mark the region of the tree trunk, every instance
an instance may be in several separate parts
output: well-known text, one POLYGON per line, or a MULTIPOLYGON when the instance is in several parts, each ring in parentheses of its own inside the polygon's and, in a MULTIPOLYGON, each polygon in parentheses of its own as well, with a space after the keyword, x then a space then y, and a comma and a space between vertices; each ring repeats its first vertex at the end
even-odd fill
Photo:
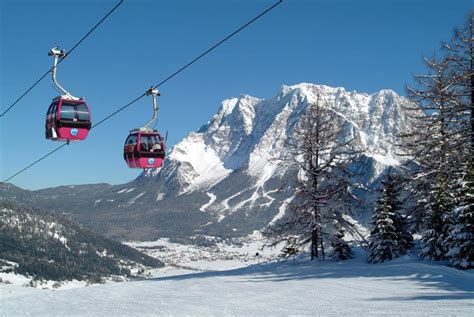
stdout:
POLYGON ((321 233, 320 241, 320 245, 322 258, 324 261, 325 257, 325 251, 323 241, 324 243, 323 239, 323 235, 321 233))
POLYGON ((316 258, 318 258, 318 230, 316 225, 313 225, 311 235, 311 260, 313 260, 316 258))
MULTIPOLYGON (((318 99, 316 107, 316 133, 314 142, 318 145, 315 150, 314 157, 310 157, 310 162, 311 170, 313 173, 312 177, 313 177, 312 191, 316 193, 318 192, 318 176, 316 172, 319 165, 319 132, 320 128, 319 99, 319 94, 318 99)), ((319 217, 319 207, 317 204, 314 209, 315 214, 313 214, 313 222, 311 242, 311 259, 312 261, 315 257, 318 258, 318 246, 319 242, 318 235, 318 227, 320 218, 319 217)))

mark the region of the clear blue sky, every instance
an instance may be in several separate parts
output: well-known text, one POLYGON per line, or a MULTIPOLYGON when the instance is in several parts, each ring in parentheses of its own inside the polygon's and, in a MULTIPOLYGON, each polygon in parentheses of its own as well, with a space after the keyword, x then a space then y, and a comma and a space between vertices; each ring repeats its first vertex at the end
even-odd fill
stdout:
MULTIPOLYGON (((173 145, 208 121, 217 111, 222 100, 244 93, 265 98, 274 96, 281 85, 308 82, 344 87, 349 90, 371 93, 387 87, 405 95, 404 87, 416 72, 423 72, 422 55, 433 55, 442 41, 451 38, 453 27, 462 25, 469 10, 474 7, 472 0, 353 0, 284 0, 279 7, 193 66, 161 87, 159 130, 169 132, 169 146, 173 145)), ((103 24, 58 68, 58 79, 73 95, 86 97, 95 122, 132 100, 232 31, 272 4, 273 0, 125 0, 121 7, 103 24)), ((0 0, 0 106, 2 110, 18 97, 25 89, 51 66, 52 58, 47 56, 48 49, 57 45, 67 50, 118 1, 52 0, 0 0)), ((92 131, 86 141, 72 144, 10 181, 15 185, 30 189, 62 185, 107 182, 113 184, 125 183, 139 175, 140 171, 128 169, 122 157, 122 147, 129 130, 140 126, 150 118, 152 101, 147 97, 92 131)), ((4 179, 59 145, 44 138, 44 117, 51 99, 57 95, 48 78, 43 81, 6 116, 0 119, 0 180, 4 179)))

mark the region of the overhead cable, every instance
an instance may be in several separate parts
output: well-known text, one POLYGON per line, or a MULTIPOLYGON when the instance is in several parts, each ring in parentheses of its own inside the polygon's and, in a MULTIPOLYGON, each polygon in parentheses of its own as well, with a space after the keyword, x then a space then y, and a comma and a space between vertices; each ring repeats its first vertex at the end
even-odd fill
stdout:
POLYGON ((14 107, 40 82, 55 68, 79 46, 90 34, 96 30, 98 26, 104 22, 118 7, 122 4, 123 0, 119 0, 121 1, 115 5, 100 21, 96 24, 68 51, 66 53, 58 62, 56 66, 54 66, 49 69, 37 80, 33 84, 27 88, 23 94, 21 95, 9 106, 0 114, 0 119, 4 116, 14 107))
MULTIPOLYGON (((280 0, 276 3, 268 8, 248 22, 224 38, 195 58, 183 66, 153 87, 157 88, 165 83, 196 62, 197 61, 228 40, 257 20, 273 9, 281 3, 283 2, 280 0)), ((67 142, 51 151, 32 163, 1 182, 0 184, 3 184, 20 174, 32 167, 41 161, 67 145, 67 142)), ((145 96, 147 96, 145 92, 125 105, 108 115, 97 123, 92 126, 91 129, 95 128, 106 121, 127 108, 135 103, 145 96)))

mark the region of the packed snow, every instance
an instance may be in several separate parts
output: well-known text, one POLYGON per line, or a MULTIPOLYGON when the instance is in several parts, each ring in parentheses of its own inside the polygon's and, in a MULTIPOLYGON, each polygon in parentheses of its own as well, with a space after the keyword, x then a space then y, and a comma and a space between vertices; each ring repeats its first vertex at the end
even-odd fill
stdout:
POLYGON ((239 246, 220 242, 211 247, 184 246, 164 239, 156 241, 129 243, 168 262, 166 267, 148 272, 150 278, 119 283, 110 282, 84 287, 85 283, 75 282, 56 288, 24 287, 17 284, 0 283, 0 315, 5 316, 32 315, 41 316, 85 315, 90 316, 133 315, 263 315, 267 316, 298 315, 375 315, 473 316, 474 312, 474 272, 457 270, 438 263, 420 261, 416 255, 410 255, 380 264, 367 264, 365 250, 356 249, 355 259, 343 262, 330 261, 309 261, 306 257, 284 260, 276 259, 277 249, 261 250, 261 240, 251 238, 239 246))

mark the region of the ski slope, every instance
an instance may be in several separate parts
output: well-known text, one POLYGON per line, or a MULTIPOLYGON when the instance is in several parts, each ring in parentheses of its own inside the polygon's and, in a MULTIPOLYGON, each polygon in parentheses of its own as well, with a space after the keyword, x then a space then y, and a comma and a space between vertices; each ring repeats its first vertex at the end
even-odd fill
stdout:
POLYGON ((408 256, 381 264, 367 264, 363 252, 358 252, 356 259, 344 262, 325 261, 311 262, 305 259, 259 264, 229 270, 200 272, 167 267, 159 270, 153 279, 105 284, 71 289, 43 290, 0 284, 0 316, 22 316, 26 315, 43 316, 124 316, 169 315, 232 316, 331 315, 371 315, 474 316, 474 271, 461 271, 438 264, 420 261, 417 257, 408 256))

